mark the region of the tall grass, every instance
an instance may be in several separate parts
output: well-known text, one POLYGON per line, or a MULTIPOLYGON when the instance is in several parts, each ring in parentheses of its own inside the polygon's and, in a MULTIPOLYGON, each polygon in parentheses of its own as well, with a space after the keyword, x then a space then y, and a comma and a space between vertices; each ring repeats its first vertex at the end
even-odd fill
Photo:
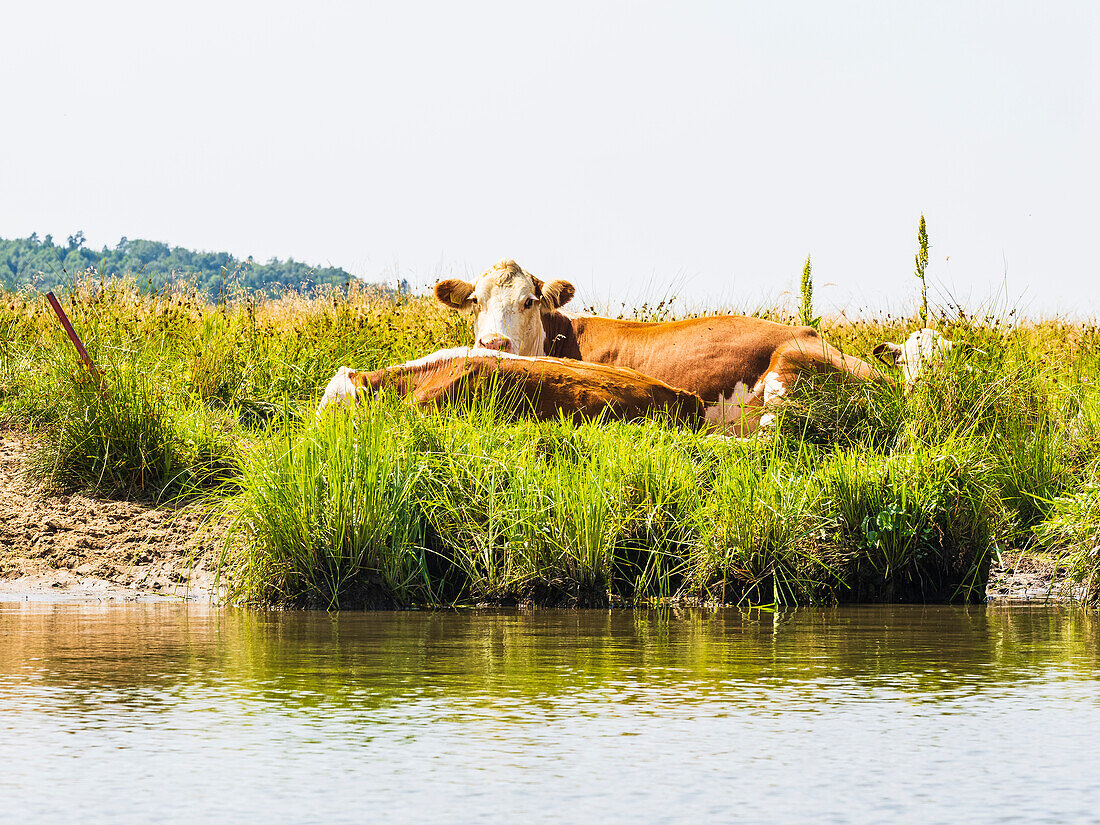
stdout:
MULTIPOLYGON (((107 379, 104 391, 87 380, 39 295, 6 295, 0 306, 0 422, 42 433, 33 469, 56 484, 123 496, 203 496, 228 522, 221 568, 237 601, 317 606, 504 603, 604 605, 679 598, 773 605, 844 600, 980 601, 992 558, 1008 549, 1064 554, 1064 563, 1096 596, 1096 454, 1100 444, 1100 331, 1088 324, 1021 324, 1009 315, 940 317, 938 327, 957 344, 944 368, 930 371, 910 393, 877 384, 815 380, 799 386, 771 431, 745 442, 707 437, 658 418, 640 422, 534 422, 493 391, 456 409, 418 413, 389 397, 317 421, 312 412, 321 388, 340 364, 371 369, 471 339, 464 320, 423 298, 383 296, 364 288, 262 300, 245 296, 209 305, 183 284, 150 296, 130 282, 88 278, 74 284, 66 298, 69 313, 107 379)), ((887 316, 876 320, 821 319, 822 335, 845 351, 865 358, 876 342, 903 339, 919 319, 887 316)))
POLYGON ((842 544, 848 551, 849 574, 845 578, 852 588, 851 598, 860 601, 974 601, 982 596, 990 562, 996 551, 995 537, 1002 511, 990 478, 988 463, 970 444, 960 443, 895 455, 861 456, 856 452, 837 453, 820 469, 827 491, 828 509, 836 513, 842 544))
POLYGON ((915 274, 921 283, 921 301, 918 313, 918 317, 921 327, 926 327, 928 323, 928 305, 926 272, 929 259, 929 244, 925 218, 922 213, 918 230, 918 251, 915 257, 915 274))
POLYGON ((228 575, 231 596, 246 603, 275 599, 295 604, 329 608, 350 602, 431 600, 433 596, 426 571, 425 520, 417 498, 423 467, 415 454, 406 454, 383 409, 370 407, 349 413, 343 410, 256 446, 242 455, 240 471, 226 509, 227 537, 222 566, 228 575))
POLYGON ((73 366, 72 374, 54 386, 56 409, 51 437, 41 441, 30 457, 30 470, 67 489, 88 489, 113 496, 157 497, 195 493, 216 484, 229 473, 233 445, 226 423, 216 412, 199 406, 175 404, 155 374, 125 366, 108 373, 102 385, 80 366, 73 366))
POLYGON ((701 542, 693 555, 696 583, 712 598, 781 605, 812 601, 817 598, 835 596, 834 587, 843 584, 825 535, 833 520, 821 506, 823 490, 806 454, 786 455, 773 448, 765 452, 749 449, 732 460, 718 461, 710 491, 696 515, 701 542))
POLYGON ((820 326, 821 318, 813 315, 813 287, 811 259, 808 254, 804 264, 800 285, 799 323, 816 328, 820 326))

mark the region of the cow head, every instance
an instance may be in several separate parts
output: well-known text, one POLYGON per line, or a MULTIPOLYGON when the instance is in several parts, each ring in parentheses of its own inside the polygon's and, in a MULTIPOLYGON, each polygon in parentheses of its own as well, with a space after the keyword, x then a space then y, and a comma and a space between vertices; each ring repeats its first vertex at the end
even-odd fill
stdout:
POLYGON ((881 343, 873 349, 873 355, 884 363, 900 366, 903 372, 906 388, 910 388, 918 379, 923 369, 943 363, 947 354, 954 346, 953 342, 944 338, 938 331, 925 328, 913 332, 903 344, 888 342, 881 343))
POLYGON ((574 296, 574 288, 570 283, 558 280, 545 283, 519 267, 514 261, 507 260, 499 263, 484 273, 473 283, 455 279, 441 281, 435 285, 435 295, 440 302, 451 308, 472 311, 474 318, 475 345, 525 356, 545 355, 545 336, 541 314, 551 312, 567 303, 574 296))
POLYGON ((328 384, 317 410, 318 417, 330 406, 340 406, 344 404, 354 404, 358 394, 365 386, 362 373, 342 365, 328 384))

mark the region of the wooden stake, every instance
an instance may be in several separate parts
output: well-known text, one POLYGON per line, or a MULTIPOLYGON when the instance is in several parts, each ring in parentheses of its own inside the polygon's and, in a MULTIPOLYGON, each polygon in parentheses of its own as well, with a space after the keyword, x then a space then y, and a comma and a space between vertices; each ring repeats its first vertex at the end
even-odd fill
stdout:
POLYGON ((79 337, 53 292, 48 291, 46 297, 55 312, 73 344, 89 370, 102 387, 103 381, 102 375, 92 361, 79 337))

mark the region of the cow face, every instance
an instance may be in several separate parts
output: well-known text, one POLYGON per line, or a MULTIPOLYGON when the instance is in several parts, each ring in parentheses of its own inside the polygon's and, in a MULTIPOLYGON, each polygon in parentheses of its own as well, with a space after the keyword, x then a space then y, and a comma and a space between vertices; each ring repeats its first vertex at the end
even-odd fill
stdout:
POLYGON ((564 305, 573 297, 574 287, 566 281, 543 282, 509 260, 500 262, 483 274, 473 283, 455 279, 441 281, 435 285, 435 295, 440 302, 451 308, 472 311, 474 318, 475 345, 524 356, 546 355, 542 314, 564 305))
POLYGON ((353 404, 360 390, 364 388, 362 373, 342 365, 328 384, 317 410, 318 417, 329 407, 334 405, 339 406, 346 403, 353 404))
POLYGON ((915 383, 924 369, 944 362, 946 355, 954 346, 953 342, 944 338, 938 331, 926 328, 913 332, 902 345, 891 342, 885 342, 875 347, 872 354, 885 363, 901 367, 907 390, 915 383))

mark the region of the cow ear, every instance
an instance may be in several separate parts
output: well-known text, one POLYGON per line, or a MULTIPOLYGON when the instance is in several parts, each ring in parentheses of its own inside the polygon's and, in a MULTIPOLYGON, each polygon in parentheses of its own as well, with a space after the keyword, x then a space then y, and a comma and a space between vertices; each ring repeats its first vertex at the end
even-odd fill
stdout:
POLYGON ((551 309, 556 309, 568 303, 574 297, 575 291, 573 285, 568 282, 560 280, 554 280, 544 285, 542 292, 542 301, 543 305, 551 309))
POLYGON ((474 284, 458 279, 449 279, 438 282, 433 289, 438 301, 452 308, 466 309, 472 306, 474 302, 471 298, 474 291, 474 284))
POLYGON ((889 365, 896 365, 902 352, 902 347, 896 343, 890 342, 883 342, 873 349, 872 354, 879 360, 889 365))

